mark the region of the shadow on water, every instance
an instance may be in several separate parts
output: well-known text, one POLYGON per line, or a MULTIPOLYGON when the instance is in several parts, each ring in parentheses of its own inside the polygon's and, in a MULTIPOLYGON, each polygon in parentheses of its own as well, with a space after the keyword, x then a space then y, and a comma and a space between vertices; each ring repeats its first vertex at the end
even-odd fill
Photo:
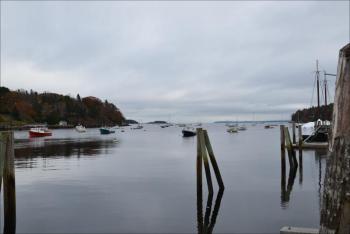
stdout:
POLYGON ((16 168, 31 168, 35 167, 35 163, 30 159, 35 158, 55 158, 70 157, 75 156, 78 158, 82 157, 95 156, 101 154, 108 154, 108 149, 115 147, 119 143, 114 139, 100 139, 90 138, 72 139, 69 138, 65 139, 33 139, 17 141, 15 147, 16 168))

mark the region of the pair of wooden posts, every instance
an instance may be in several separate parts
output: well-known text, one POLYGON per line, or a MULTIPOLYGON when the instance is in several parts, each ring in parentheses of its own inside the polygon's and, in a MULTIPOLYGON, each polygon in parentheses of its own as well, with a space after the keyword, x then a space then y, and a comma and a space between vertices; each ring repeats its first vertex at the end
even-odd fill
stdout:
POLYGON ((197 211, 198 233, 202 234, 203 233, 208 234, 212 233, 216 220, 219 211, 221 200, 223 196, 224 189, 224 185, 219 168, 217 164, 213 150, 211 146, 207 131, 201 128, 197 128, 197 211), (202 161, 204 165, 206 177, 208 188, 208 196, 205 214, 203 223, 203 205, 202 176, 202 161), (209 158, 214 170, 219 187, 219 190, 216 198, 213 212, 211 215, 211 210, 213 198, 213 187, 209 163, 209 158))
POLYGON ((207 182, 209 193, 213 193, 213 188, 210 169, 208 156, 209 156, 213 169, 215 173, 216 177, 220 190, 224 190, 224 185, 219 168, 217 164, 213 150, 211 146, 207 131, 202 129, 203 128, 197 128, 197 188, 198 186, 202 187, 202 160, 204 163, 204 165, 207 182))
MULTIPOLYGON (((280 125, 280 132, 281 150, 282 160, 283 160, 285 149, 287 149, 288 154, 289 164, 291 168, 295 168, 299 165, 297 161, 296 156, 293 145, 296 145, 295 123, 293 121, 292 132, 292 141, 290 136, 288 127, 283 125, 280 125)), ((299 158, 302 154, 302 147, 303 143, 301 126, 299 124, 298 129, 298 140, 299 158)))
POLYGON ((14 159, 14 141, 13 132, 0 132, 0 194, 3 190, 4 210, 4 229, 3 234, 14 234, 16 227, 16 203, 15 182, 14 159))

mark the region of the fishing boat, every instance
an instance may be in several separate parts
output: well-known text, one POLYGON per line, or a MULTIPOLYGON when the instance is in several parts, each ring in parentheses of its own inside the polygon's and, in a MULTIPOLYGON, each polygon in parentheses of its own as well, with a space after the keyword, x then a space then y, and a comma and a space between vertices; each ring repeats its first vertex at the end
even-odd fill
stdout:
POLYGON ((196 130, 194 128, 190 127, 185 127, 182 131, 183 137, 191 137, 196 135, 196 130))
POLYGON ((80 124, 76 126, 75 129, 77 132, 81 133, 86 132, 86 128, 80 124))
POLYGON ((52 136, 52 132, 46 127, 34 127, 36 128, 31 128, 29 131, 29 136, 32 137, 39 137, 52 136))
POLYGON ((108 134, 115 133, 115 131, 111 129, 106 127, 103 127, 99 129, 101 134, 104 135, 108 134))
POLYGON ((238 131, 238 129, 234 126, 235 127, 231 127, 227 129, 227 132, 232 133, 237 133, 238 131))

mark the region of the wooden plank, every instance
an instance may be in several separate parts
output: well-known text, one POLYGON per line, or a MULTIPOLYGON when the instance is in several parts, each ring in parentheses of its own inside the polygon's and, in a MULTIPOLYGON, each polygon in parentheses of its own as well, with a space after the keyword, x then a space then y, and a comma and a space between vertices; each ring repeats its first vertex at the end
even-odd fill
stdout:
POLYGON ((319 229, 315 228, 311 228, 295 227, 285 226, 287 227, 282 227, 280 230, 280 234, 317 234, 319 233, 319 229))
MULTIPOLYGON (((328 143, 303 143, 301 146, 302 149, 328 149, 328 143)), ((298 144, 293 144, 292 147, 298 149, 300 148, 300 145, 298 144)))
POLYGON ((224 185, 220 171, 211 145, 208 134, 206 130, 203 130, 204 134, 205 144, 209 155, 210 161, 211 159, 212 166, 214 170, 218 184, 219 184, 220 189, 224 189, 224 185))

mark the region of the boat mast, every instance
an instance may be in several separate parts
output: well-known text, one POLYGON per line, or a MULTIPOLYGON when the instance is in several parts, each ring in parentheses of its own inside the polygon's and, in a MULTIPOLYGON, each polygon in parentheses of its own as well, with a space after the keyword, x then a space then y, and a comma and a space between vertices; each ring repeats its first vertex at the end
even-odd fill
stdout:
POLYGON ((316 72, 317 88, 317 102, 318 106, 317 111, 317 119, 321 118, 320 117, 320 102, 319 87, 319 75, 318 64, 318 60, 316 60, 316 72))
POLYGON ((325 100, 325 106, 327 106, 327 84, 326 73, 324 73, 324 86, 325 100))

